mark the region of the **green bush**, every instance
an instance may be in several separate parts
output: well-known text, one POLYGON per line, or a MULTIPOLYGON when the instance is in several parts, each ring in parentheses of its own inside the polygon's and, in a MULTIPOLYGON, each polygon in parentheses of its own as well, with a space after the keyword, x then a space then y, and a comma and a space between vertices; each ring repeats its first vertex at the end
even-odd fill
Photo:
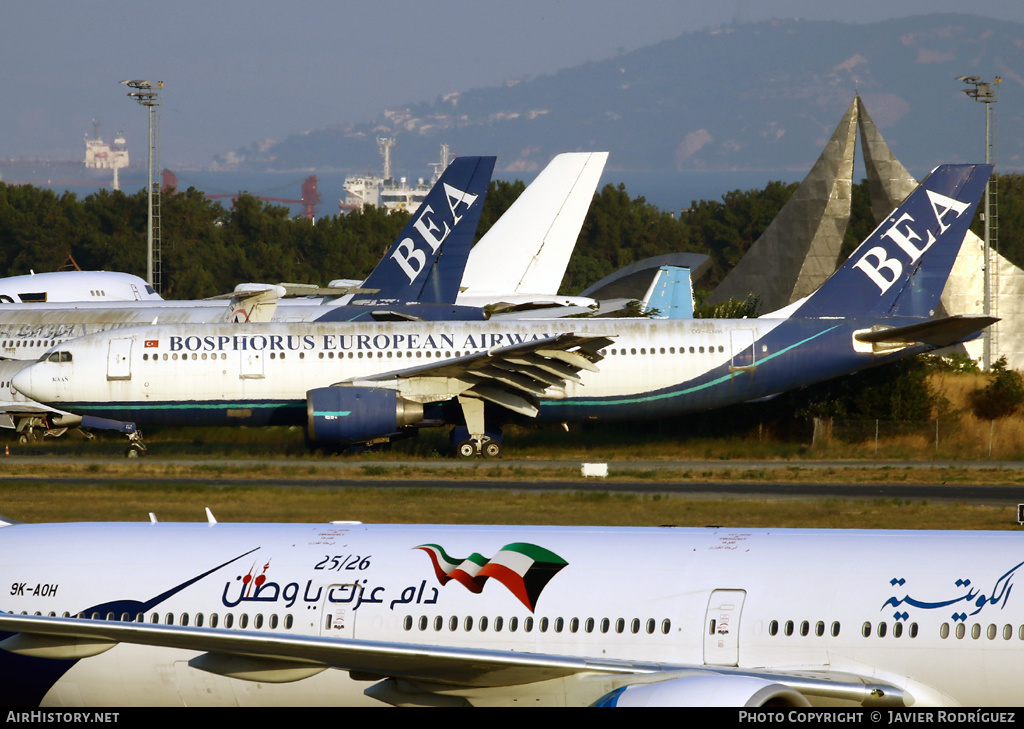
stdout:
POLYGON ((1018 372, 1008 369, 1005 355, 992 365, 989 384, 984 388, 974 391, 971 396, 971 409, 979 419, 992 420, 1009 416, 1016 412, 1024 401, 1024 379, 1018 372))

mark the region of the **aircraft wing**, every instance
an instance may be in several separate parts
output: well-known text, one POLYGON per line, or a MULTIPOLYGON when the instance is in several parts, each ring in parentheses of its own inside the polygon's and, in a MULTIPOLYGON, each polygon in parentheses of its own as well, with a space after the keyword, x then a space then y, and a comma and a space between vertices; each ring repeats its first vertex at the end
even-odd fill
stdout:
POLYGON ((423 694, 459 695, 459 690, 499 689, 570 677, 604 677, 604 681, 589 689, 595 701, 614 689, 660 684, 677 699, 689 690, 681 684, 696 676, 705 677, 699 694, 691 697, 697 706, 707 699, 707 679, 713 681, 716 689, 738 697, 753 680, 766 686, 780 686, 803 695, 842 699, 870 705, 904 705, 903 691, 891 684, 850 674, 762 669, 751 670, 705 665, 673 665, 601 658, 356 640, 328 637, 94 620, 0 614, 0 631, 14 633, 0 643, 0 648, 23 655, 70 660, 87 659, 122 643, 200 651, 188 664, 198 669, 243 680, 282 684, 307 678, 329 668, 347 670, 357 680, 385 682, 368 688, 367 694, 388 702, 431 703, 423 694), (384 679, 395 679, 406 684, 388 682, 384 679))
POLYGON ((599 351, 614 341, 604 336, 595 337, 566 333, 560 335, 491 349, 439 362, 344 381, 338 385, 375 386, 383 385, 397 390, 406 398, 423 402, 435 402, 462 395, 489 401, 529 417, 537 416, 540 395, 553 396, 549 389, 563 390, 569 381, 578 382, 580 370, 597 371, 596 363, 603 358, 599 351))

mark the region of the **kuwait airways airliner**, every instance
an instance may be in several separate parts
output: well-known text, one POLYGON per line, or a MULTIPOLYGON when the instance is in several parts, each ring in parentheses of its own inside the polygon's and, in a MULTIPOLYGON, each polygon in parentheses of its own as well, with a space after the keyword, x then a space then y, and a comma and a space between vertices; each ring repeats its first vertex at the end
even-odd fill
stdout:
POLYGON ((1024 547, 1019 533, 691 528, 583 528, 358 524, 347 521, 308 525, 215 523, 211 515, 207 523, 0 524, 0 676, 0 704, 66 706, 185 705, 614 706, 806 706, 810 704, 887 707, 1024 704, 1024 593, 1013 591, 1024 570, 1024 547))

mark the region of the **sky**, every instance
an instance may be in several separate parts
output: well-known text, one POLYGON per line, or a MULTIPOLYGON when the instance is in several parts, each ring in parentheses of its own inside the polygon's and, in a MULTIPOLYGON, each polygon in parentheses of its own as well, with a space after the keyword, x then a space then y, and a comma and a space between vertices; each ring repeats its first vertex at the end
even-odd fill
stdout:
POLYGON ((388 107, 434 99, 443 94, 544 75, 717 25, 781 18, 867 22, 934 12, 963 12, 1024 23, 1024 1, 1007 0, 856 0, 467 0, 288 0, 164 0, 158 3, 118 0, 6 0, 0 9, 0 158, 82 159, 85 138, 98 122, 101 137, 109 141, 117 131, 124 131, 133 161, 145 159, 147 111, 127 97, 121 79, 162 81, 159 112, 161 165, 182 169, 206 167, 215 155, 265 140, 339 124, 368 122, 388 107))

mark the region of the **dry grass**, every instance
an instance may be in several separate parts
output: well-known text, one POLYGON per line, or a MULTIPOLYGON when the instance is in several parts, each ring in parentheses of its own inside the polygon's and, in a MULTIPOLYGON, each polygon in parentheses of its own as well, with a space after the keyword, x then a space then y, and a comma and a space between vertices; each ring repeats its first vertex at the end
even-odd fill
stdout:
POLYGON ((0 458, 0 514, 22 522, 144 520, 152 510, 164 521, 204 519, 203 507, 209 506, 221 521, 323 521, 345 519, 375 522, 655 525, 719 525, 736 527, 917 528, 1017 529, 1014 509, 899 501, 785 500, 770 498, 772 482, 874 483, 965 483, 1018 485, 1024 482, 1024 469, 906 468, 897 465, 905 460, 1019 460, 1024 458, 1024 417, 1017 416, 992 423, 975 418, 968 408, 969 394, 986 382, 982 376, 934 375, 934 383, 950 404, 939 417, 937 448, 934 422, 917 430, 845 443, 838 439, 812 451, 808 444, 784 443, 754 435, 743 438, 683 440, 654 432, 509 428, 506 432, 506 452, 524 460, 520 464, 483 461, 469 466, 442 459, 448 440, 441 431, 428 432, 387 452, 350 456, 312 456, 304 450, 301 429, 172 429, 147 434, 153 456, 191 458, 194 462, 124 461, 122 439, 106 437, 87 443, 73 440, 23 447, 11 442, 12 458, 0 458), (543 460, 612 462, 611 478, 622 481, 677 482, 753 481, 765 484, 764 498, 703 500, 675 497, 612 494, 581 478, 577 466, 547 466, 543 460), (542 493, 446 489, 445 480, 578 481, 578 492, 542 493), (339 488, 329 482, 339 480, 431 480, 437 486, 427 489, 339 488), (892 467, 817 467, 788 463, 793 459, 892 459, 892 467), (703 462, 677 469, 617 470, 614 462, 641 459, 703 462), (105 485, 60 484, 60 480, 75 477, 99 481, 105 485), (167 486, 156 479, 193 479, 196 484, 167 486), (765 466, 730 465, 732 459, 763 460, 765 466), (310 481, 311 486, 280 487, 283 480, 310 481), (45 478, 47 483, 18 483, 16 478, 45 478), (131 478, 131 485, 108 482, 131 478), (249 485, 224 485, 228 479, 249 485))
POLYGON ((529 493, 509 491, 479 491, 439 488, 401 489, 251 486, 247 487, 202 485, 167 488, 146 485, 66 486, 11 483, 3 485, 1 514, 10 519, 28 522, 94 521, 145 521, 151 511, 162 521, 204 521, 207 506, 221 522, 324 522, 332 520, 354 520, 372 523, 451 523, 652 526, 656 525, 753 527, 967 529, 1017 529, 1015 509, 960 504, 916 502, 897 499, 860 500, 734 499, 694 499, 656 495, 632 495, 595 491, 529 493))

